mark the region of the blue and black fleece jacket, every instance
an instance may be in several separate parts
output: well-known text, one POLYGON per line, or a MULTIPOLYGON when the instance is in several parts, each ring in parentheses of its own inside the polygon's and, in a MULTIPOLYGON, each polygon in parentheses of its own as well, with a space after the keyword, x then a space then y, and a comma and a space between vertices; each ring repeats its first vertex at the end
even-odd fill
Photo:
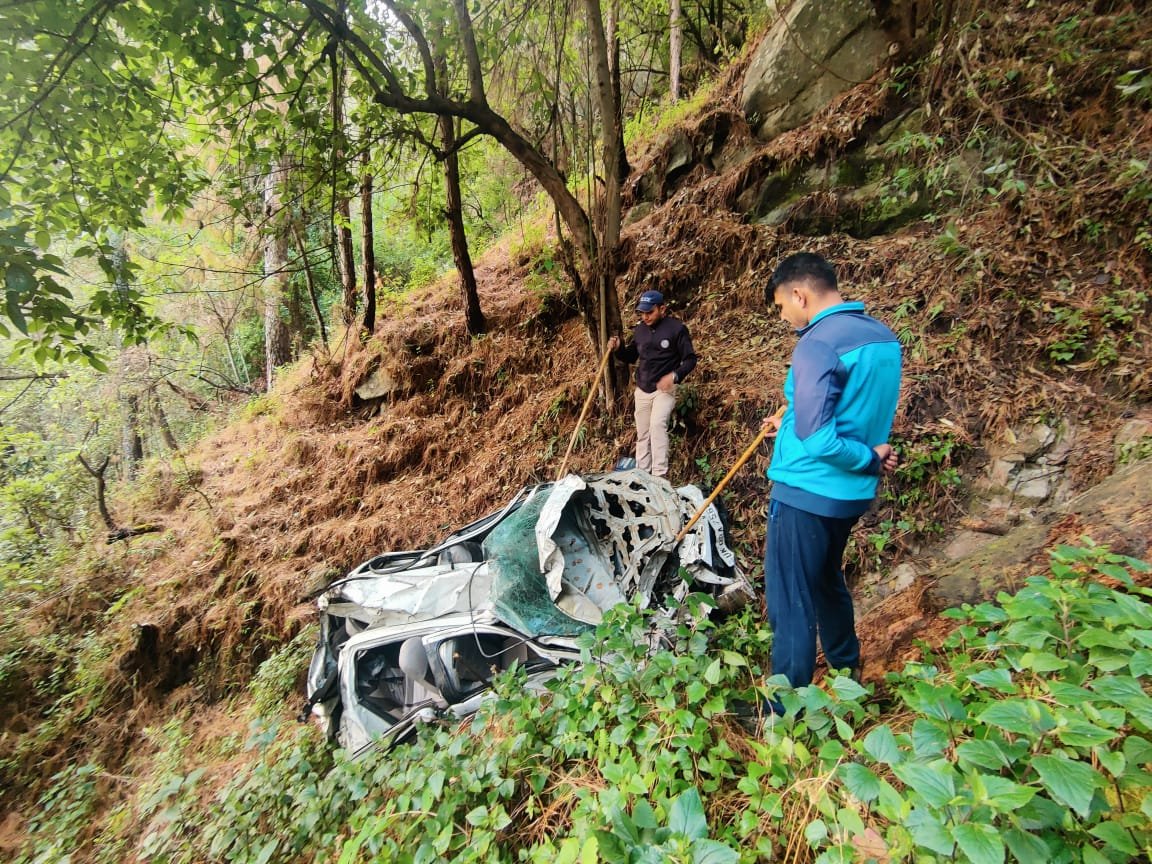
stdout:
POLYGON ((797 509, 832 518, 852 518, 865 513, 875 496, 881 463, 872 448, 887 441, 896 410, 901 379, 901 345, 891 329, 865 313, 863 303, 845 302, 822 311, 800 332, 784 387, 787 404, 767 475, 773 481, 772 498, 797 509))

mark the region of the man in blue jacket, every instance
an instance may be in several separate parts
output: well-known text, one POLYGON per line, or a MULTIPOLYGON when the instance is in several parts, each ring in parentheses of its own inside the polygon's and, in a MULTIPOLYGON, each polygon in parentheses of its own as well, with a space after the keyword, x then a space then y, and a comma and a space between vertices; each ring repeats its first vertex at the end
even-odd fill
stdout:
POLYGON ((865 313, 863 303, 844 301, 839 292, 835 270, 823 257, 812 253, 798 253, 783 259, 768 281, 766 299, 799 335, 783 390, 787 407, 780 419, 766 418, 764 426, 778 428, 773 456, 766 475, 772 482, 764 562, 768 619, 773 633, 772 674, 783 674, 795 688, 812 682, 818 634, 829 668, 848 669, 859 679, 861 662, 852 601, 843 576, 843 554, 853 525, 872 503, 880 476, 894 470, 898 461, 888 440, 897 405, 901 375, 901 344, 889 328, 865 313))
POLYGON ((668 424, 676 403, 676 387, 696 367, 697 359, 687 327, 679 320, 667 314, 667 305, 661 291, 649 290, 640 295, 636 308, 639 318, 630 343, 623 345, 618 337, 613 336, 608 343, 618 360, 630 364, 638 361, 634 397, 637 436, 636 457, 638 467, 658 477, 666 476, 668 471, 668 424))

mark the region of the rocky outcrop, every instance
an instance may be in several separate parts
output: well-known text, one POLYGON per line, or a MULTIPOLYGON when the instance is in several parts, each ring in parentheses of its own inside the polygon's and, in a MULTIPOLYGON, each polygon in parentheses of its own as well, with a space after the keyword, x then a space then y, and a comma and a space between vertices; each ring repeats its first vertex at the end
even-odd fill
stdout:
POLYGON ((869 0, 795 0, 774 24, 758 48, 745 76, 742 95, 742 107, 758 137, 766 141, 802 124, 837 95, 870 78, 888 59, 890 41, 869 0))
POLYGON ((1073 541, 1084 535, 1120 554, 1147 559, 1152 528, 1152 461, 1144 460, 1125 467, 1095 487, 1075 497, 1046 515, 1047 520, 1019 525, 1000 537, 986 536, 984 542, 964 556, 935 569, 927 576, 931 581, 927 593, 934 608, 941 609, 993 599, 999 591, 1014 589, 1034 569, 1035 557, 1053 544, 1053 539, 1063 537, 1073 541))

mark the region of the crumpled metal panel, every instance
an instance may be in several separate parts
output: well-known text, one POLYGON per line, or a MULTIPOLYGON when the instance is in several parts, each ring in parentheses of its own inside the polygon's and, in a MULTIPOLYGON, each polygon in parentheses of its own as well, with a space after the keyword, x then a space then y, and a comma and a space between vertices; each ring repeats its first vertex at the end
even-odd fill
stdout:
MULTIPOLYGON (((647 606, 655 583, 673 550, 676 534, 696 510, 684 491, 693 491, 701 505, 704 497, 693 486, 676 491, 667 481, 633 469, 587 479, 570 474, 555 484, 535 528, 541 565, 552 599, 571 616, 595 624, 605 610, 631 597, 638 597, 647 606)), ((706 528, 711 524, 723 535, 718 516, 712 509, 685 538, 679 554, 685 567, 702 561, 703 552, 710 551, 706 528)))
POLYGON ((486 621, 491 610, 490 596, 491 588, 487 563, 444 564, 407 570, 376 577, 350 578, 320 598, 319 607, 330 614, 358 619, 373 627, 417 622, 455 613, 471 613, 486 621))
MULTIPOLYGON (((734 551, 727 545, 723 522, 715 506, 711 506, 704 513, 693 528, 681 541, 679 552, 682 565, 689 569, 697 580, 705 583, 724 585, 732 581, 718 575, 713 568, 724 564, 735 568, 736 558, 734 551), (704 530, 705 524, 712 531, 704 530)), ((695 485, 677 488, 678 494, 688 503, 692 514, 698 511, 705 501, 705 495, 695 485)))

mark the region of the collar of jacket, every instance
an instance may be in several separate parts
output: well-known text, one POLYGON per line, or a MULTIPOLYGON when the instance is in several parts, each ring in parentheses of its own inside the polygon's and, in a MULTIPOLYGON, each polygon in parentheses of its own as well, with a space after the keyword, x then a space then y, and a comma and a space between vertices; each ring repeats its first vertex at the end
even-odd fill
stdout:
POLYGON ((820 321, 834 314, 846 312, 857 312, 861 313, 865 311, 865 306, 863 302, 857 301, 849 301, 828 308, 820 312, 811 320, 807 326, 794 332, 801 336, 808 332, 820 321))

